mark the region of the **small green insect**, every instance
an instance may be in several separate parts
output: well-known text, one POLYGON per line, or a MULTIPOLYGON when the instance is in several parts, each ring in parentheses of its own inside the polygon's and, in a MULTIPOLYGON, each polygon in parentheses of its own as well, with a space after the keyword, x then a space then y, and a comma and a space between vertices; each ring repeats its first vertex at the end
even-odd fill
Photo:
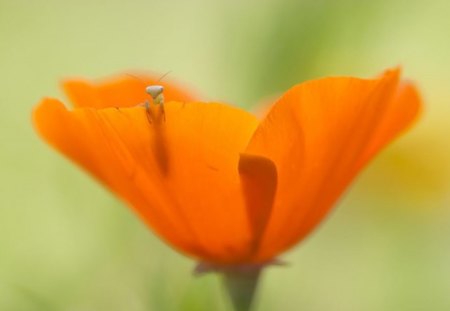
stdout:
MULTIPOLYGON (((163 95, 164 87, 160 85, 150 85, 145 88, 146 93, 150 95, 152 99, 154 105, 156 105, 160 107, 162 116, 163 116, 163 120, 165 121, 164 99, 164 93, 163 95)), ((143 106, 147 109, 146 110, 147 117, 150 123, 152 123, 153 115, 152 117, 152 112, 150 109, 150 101, 146 100, 143 106)), ((170 73, 170 71, 169 71, 159 78, 157 82, 161 81, 166 75, 170 73)))

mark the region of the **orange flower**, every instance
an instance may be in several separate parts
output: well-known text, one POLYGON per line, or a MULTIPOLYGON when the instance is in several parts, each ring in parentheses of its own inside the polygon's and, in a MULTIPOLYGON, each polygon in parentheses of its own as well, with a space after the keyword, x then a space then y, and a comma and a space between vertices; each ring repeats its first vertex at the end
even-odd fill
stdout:
MULTIPOLYGON (((319 79, 294 86, 281 97, 262 120, 243 110, 220 103, 207 103, 195 101, 193 96, 169 84, 165 84, 165 118, 148 118, 148 113, 155 116, 162 111, 155 105, 148 110, 138 104, 148 99, 143 82, 127 76, 96 84, 80 81, 70 81, 64 84, 65 90, 75 105, 74 110, 67 110, 59 100, 48 98, 44 99, 33 112, 34 123, 40 135, 50 144, 83 167, 135 210, 154 231, 176 249, 201 261, 216 265, 242 265, 269 262, 304 238, 320 223, 355 176, 377 152, 411 124, 418 114, 421 104, 418 93, 412 83, 399 81, 399 70, 389 70, 379 78, 370 80, 344 77, 319 79)), ((143 76, 148 86, 156 81, 143 76)))

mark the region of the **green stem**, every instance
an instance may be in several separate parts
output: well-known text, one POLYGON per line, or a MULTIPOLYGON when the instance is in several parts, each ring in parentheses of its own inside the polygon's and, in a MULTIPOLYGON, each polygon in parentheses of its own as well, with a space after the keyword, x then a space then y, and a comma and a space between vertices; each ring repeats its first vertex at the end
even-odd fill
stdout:
POLYGON ((230 298, 232 304, 235 311, 250 311, 254 305, 254 300, 257 287, 261 270, 261 267, 248 267, 242 268, 235 269, 229 269, 223 270, 223 279, 225 288, 230 298))

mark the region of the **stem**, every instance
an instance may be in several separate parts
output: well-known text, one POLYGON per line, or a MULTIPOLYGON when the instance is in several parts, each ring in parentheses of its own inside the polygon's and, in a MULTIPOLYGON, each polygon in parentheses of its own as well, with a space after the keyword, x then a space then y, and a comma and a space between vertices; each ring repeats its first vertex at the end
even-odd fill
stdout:
POLYGON ((235 269, 227 269, 223 271, 223 279, 226 292, 227 291, 234 309, 236 311, 248 311, 252 310, 253 303, 258 283, 261 270, 261 267, 243 267, 235 269))

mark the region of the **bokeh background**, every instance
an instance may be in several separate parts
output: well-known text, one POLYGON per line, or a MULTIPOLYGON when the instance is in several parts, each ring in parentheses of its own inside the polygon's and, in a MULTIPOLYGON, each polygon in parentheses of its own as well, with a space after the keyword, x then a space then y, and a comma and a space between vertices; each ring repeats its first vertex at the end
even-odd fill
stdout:
POLYGON ((401 64, 406 76, 418 82, 426 103, 424 115, 415 127, 384 150, 361 175, 322 226, 300 245, 283 256, 290 266, 267 269, 260 289, 259 310, 343 310, 450 310, 450 122, 449 54, 450 2, 443 0, 389 0, 369 1, 347 0, 260 0, 122 1, 0 0, 0 272, 0 310, 24 311, 153 310, 229 310, 216 275, 195 278, 190 275, 195 262, 180 255, 161 242, 121 203, 88 176, 38 139, 30 122, 31 109, 44 95, 65 98, 59 88, 60 79, 73 76, 99 78, 126 71, 147 70, 162 73, 171 70, 171 76, 192 86, 207 98, 229 102, 250 109, 257 103, 282 92, 294 84, 308 79, 332 75, 375 76, 388 67, 401 64))

